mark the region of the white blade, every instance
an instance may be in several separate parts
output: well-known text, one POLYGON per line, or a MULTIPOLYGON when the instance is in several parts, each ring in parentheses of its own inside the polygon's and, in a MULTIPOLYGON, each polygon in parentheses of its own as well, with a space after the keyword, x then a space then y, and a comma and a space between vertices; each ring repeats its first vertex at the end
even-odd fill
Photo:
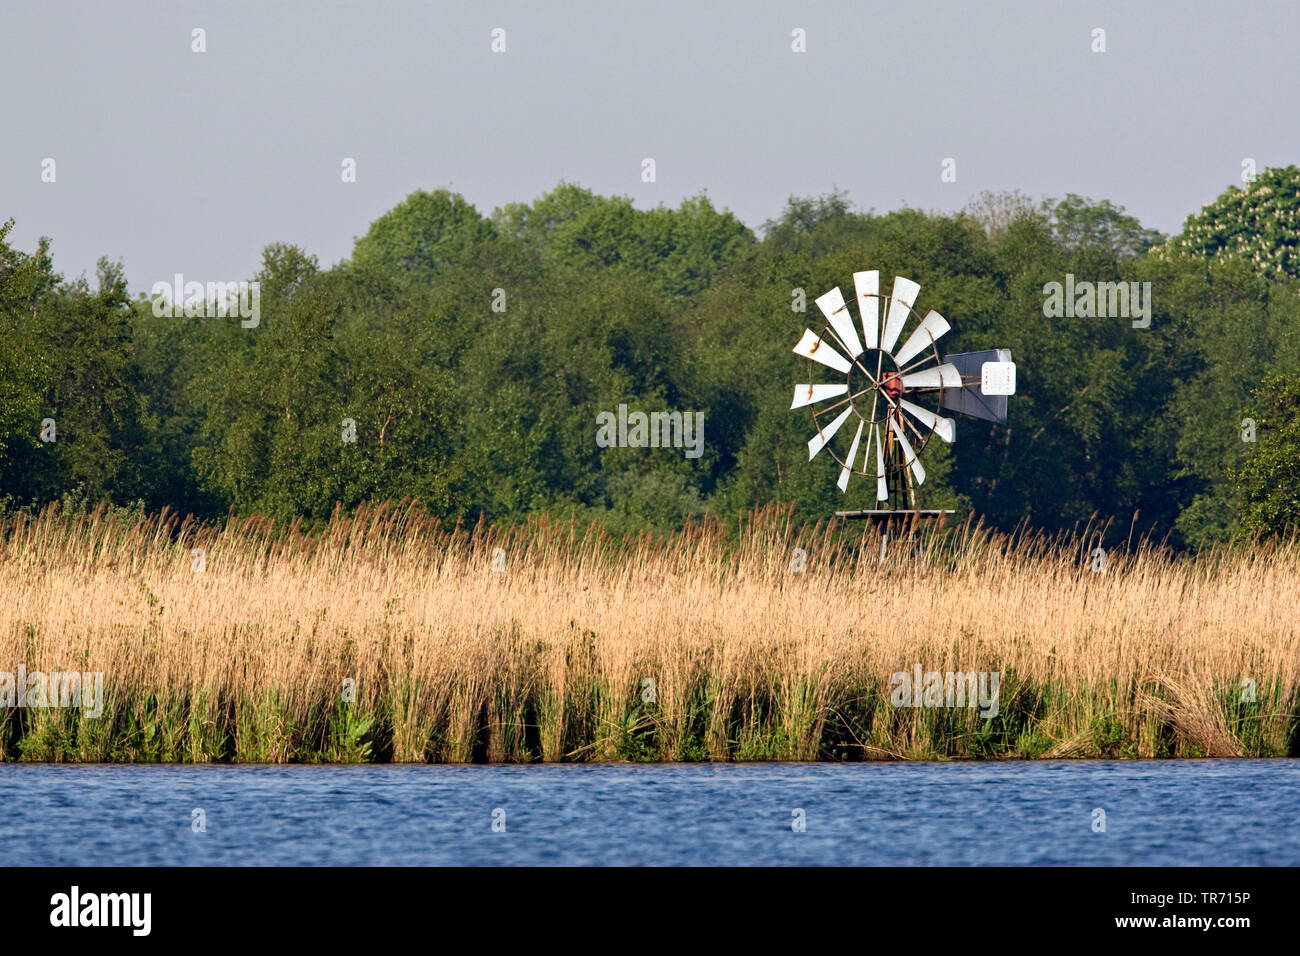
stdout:
POLYGON ((849 351, 850 357, 855 358, 864 351, 853 323, 852 317, 840 289, 837 287, 816 299, 816 303, 823 313, 843 346, 849 351))
POLYGON ((954 420, 936 415, 928 410, 904 399, 900 399, 901 407, 936 433, 946 442, 952 444, 955 439, 955 425, 954 420))
POLYGON ((825 384, 801 384, 795 386, 794 398, 791 406, 792 410, 822 401, 832 397, 847 394, 849 386, 845 383, 837 385, 825 384))
POLYGON ((850 363, 833 348, 824 342, 810 330, 805 330, 804 335, 794 349, 794 353, 811 359, 837 371, 847 374, 851 367, 850 363))
POLYGON ((853 277, 861 321, 867 349, 875 349, 879 347, 879 299, 878 295, 879 279, 879 272, 874 270, 855 273, 853 277))
POLYGON ((954 364, 948 363, 943 365, 907 374, 902 377, 902 382, 905 388, 962 388, 961 374, 954 364))
POLYGON ((877 472, 877 501, 885 501, 888 497, 888 491, 883 456, 883 448, 882 437, 880 433, 879 426, 873 425, 873 432, 875 436, 877 472))
POLYGON ((897 353, 893 356, 896 363, 901 367, 943 335, 950 330, 950 324, 936 311, 931 310, 925 318, 897 353))
POLYGON ((841 492, 845 492, 857 453, 865 422, 860 420, 855 436, 851 444, 850 449, 840 473, 837 484, 841 492))
POLYGON ((919 284, 905 277, 895 276, 892 295, 883 337, 880 347, 887 352, 891 351, 903 329, 920 289, 919 284))
POLYGON ((809 460, 813 459, 825 446, 838 430, 853 411, 851 404, 825 428, 808 441, 809 455, 809 460))
POLYGON ((891 426, 909 464, 918 484, 923 484, 925 479, 925 471, 918 458, 915 454, 906 437, 903 429, 900 425, 896 417, 890 416, 890 422, 891 426))

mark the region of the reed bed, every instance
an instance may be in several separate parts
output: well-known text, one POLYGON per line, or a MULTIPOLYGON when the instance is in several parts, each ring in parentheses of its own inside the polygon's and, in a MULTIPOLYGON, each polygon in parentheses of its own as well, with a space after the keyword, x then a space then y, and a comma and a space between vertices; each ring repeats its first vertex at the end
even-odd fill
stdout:
POLYGON ((1099 528, 1051 537, 1030 532, 996 533, 970 523, 894 541, 882 561, 878 533, 857 524, 795 525, 780 508, 763 509, 737 524, 702 523, 670 535, 611 538, 600 529, 541 518, 520 526, 443 529, 413 505, 383 505, 335 516, 320 529, 250 517, 206 525, 168 515, 24 513, 0 519, 0 670, 103 672, 103 714, 67 707, 0 706, 0 759, 48 761, 435 762, 504 761, 921 759, 1032 757, 1294 756, 1300 753, 1300 550, 1294 541, 1222 546, 1180 557, 1145 539, 1113 549, 1101 574, 1090 569, 1099 528), (891 699, 891 677, 920 665, 926 672, 999 672, 998 714, 986 718, 974 707, 899 707, 891 699))

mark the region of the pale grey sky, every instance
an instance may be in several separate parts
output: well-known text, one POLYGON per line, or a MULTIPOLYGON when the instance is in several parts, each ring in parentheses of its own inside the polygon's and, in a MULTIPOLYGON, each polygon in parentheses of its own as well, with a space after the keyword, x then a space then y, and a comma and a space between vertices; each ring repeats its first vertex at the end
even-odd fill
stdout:
POLYGON ((100 254, 124 259, 133 294, 178 271, 200 281, 248 278, 270 241, 296 242, 328 266, 350 254, 352 239, 412 190, 449 186, 486 213, 503 202, 534 199, 562 180, 634 198, 638 206, 673 205, 703 189, 755 229, 780 212, 787 197, 844 188, 860 208, 959 208, 982 189, 1018 188, 1035 196, 1075 192, 1124 205, 1146 225, 1168 232, 1239 178, 1244 157, 1263 167, 1300 162, 1300 2, 1285 0, 1126 2, 738 2, 444 2, 99 2, 95 0, 5 0, 0 15, 0 217, 18 220, 12 241, 29 250, 43 233, 52 237, 56 268, 69 277, 92 272, 100 254), (357 183, 340 181, 344 156, 357 160, 357 183), (656 159, 657 183, 641 182, 642 158, 656 159), (194 27, 206 30, 207 53, 190 52, 194 27), (506 53, 491 52, 491 30, 506 30, 506 53), (807 53, 791 52, 793 29, 806 30, 807 53), (957 182, 941 183, 941 163, 955 158, 957 182), (57 182, 40 181, 45 157, 56 160, 57 182), (1091 51, 1097 27, 1105 29, 1106 53, 1091 51))

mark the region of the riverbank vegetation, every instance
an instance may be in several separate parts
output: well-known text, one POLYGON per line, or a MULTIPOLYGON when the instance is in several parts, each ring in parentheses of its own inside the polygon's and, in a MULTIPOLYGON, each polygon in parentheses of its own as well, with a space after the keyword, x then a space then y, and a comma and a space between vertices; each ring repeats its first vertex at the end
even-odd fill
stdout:
POLYGON ((966 524, 890 542, 882 561, 879 535, 856 523, 800 525, 786 508, 764 508, 730 524, 706 520, 675 532, 612 536, 602 525, 540 518, 512 526, 447 529, 417 506, 379 506, 338 514, 318 528, 250 516, 208 524, 106 509, 9 515, 0 526, 0 670, 103 672, 103 713, 95 719, 79 708, 0 707, 0 757, 6 760, 227 762, 745 760, 1272 756, 1300 754, 1300 550, 1293 539, 1218 545, 1180 556, 1138 535, 1109 550, 1100 571, 1095 525, 1053 535, 1023 527, 1008 534, 966 524), (890 699, 894 673, 999 672, 997 715, 986 719, 975 707, 897 707, 890 699))

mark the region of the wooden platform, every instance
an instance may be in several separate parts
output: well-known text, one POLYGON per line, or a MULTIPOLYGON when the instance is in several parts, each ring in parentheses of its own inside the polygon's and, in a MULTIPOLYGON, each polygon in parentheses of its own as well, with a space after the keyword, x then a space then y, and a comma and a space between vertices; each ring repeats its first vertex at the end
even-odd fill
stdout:
POLYGON ((941 519, 956 512, 951 509, 926 509, 922 510, 900 509, 872 509, 870 510, 844 511, 835 512, 837 517, 852 520, 866 520, 887 521, 891 520, 904 521, 918 521, 922 519, 941 519))

